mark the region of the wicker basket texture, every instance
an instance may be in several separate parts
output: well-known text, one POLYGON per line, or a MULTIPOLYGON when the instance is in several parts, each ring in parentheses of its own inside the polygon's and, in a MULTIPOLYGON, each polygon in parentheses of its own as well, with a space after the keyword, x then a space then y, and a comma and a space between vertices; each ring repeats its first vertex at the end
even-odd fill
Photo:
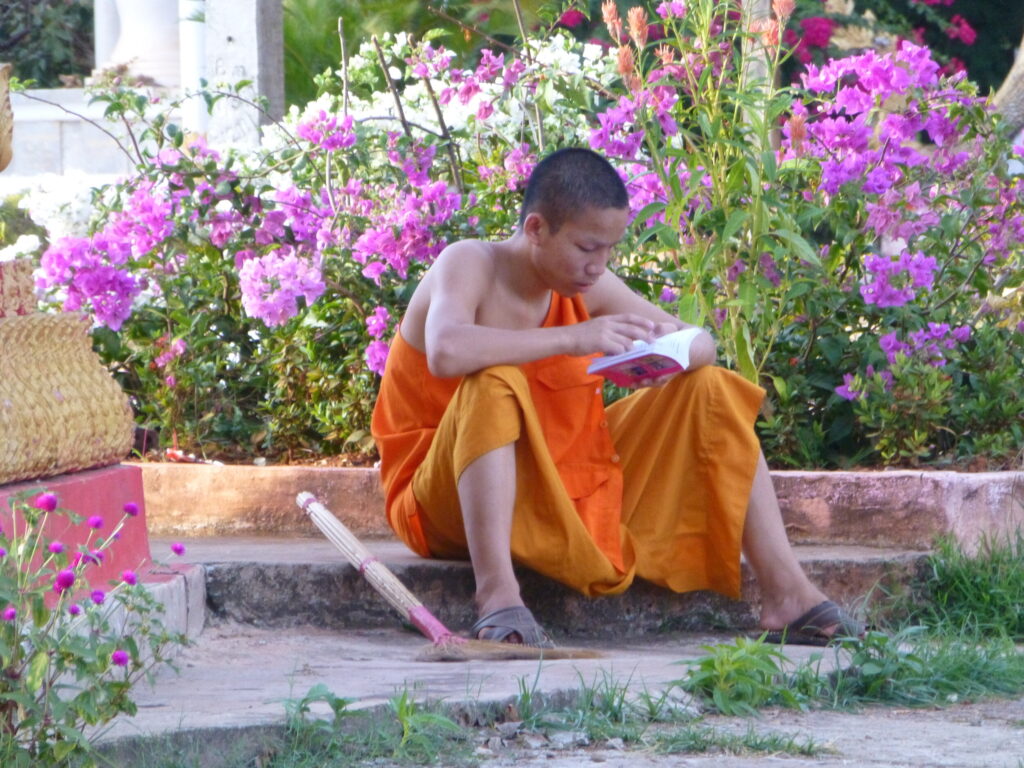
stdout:
POLYGON ((0 261, 0 318, 27 314, 34 311, 37 303, 33 288, 33 281, 32 277, 33 265, 29 259, 17 259, 10 261, 0 261))
POLYGON ((35 479, 117 463, 130 452, 133 435, 133 417, 127 397, 105 369, 92 349, 88 335, 89 319, 81 313, 33 314, 0 319, 0 484, 35 479))
POLYGON ((9 80, 12 68, 9 63, 0 63, 0 171, 4 170, 11 162, 13 154, 13 113, 10 101, 9 90, 9 80))

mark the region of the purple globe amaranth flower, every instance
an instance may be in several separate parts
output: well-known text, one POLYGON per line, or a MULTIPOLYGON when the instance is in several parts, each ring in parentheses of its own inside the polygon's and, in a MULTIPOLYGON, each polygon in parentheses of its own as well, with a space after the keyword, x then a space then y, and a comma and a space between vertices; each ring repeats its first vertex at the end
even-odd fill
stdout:
POLYGON ((112 664, 123 667, 127 665, 130 659, 129 655, 125 650, 118 649, 113 651, 110 658, 112 664))
POLYGON ((13 606, 8 606, 4 611, 2 615, 3 620, 7 622, 12 622, 16 619, 17 613, 17 609, 13 606))
POLYGON ((68 608, 68 613, 73 616, 77 616, 81 614, 82 609, 81 609, 80 605, 76 604, 71 604, 68 608))
POLYGON ((134 502, 128 502, 124 504, 123 509, 124 513, 129 516, 134 517, 138 516, 140 511, 138 504, 134 502))
POLYGON ((58 500, 55 494, 47 492, 45 492, 38 495, 34 498, 32 503, 34 507, 48 512, 52 512, 58 507, 58 500))
POLYGON ((105 601, 106 593, 102 590, 93 590, 90 595, 90 599, 97 605, 101 605, 105 601))
POLYGON ((0 559, 4 558, 7 554, 7 550, 5 548, 1 547, 0 548, 0 559))
POLYGON ((186 550, 185 546, 180 542, 175 542, 171 544, 171 549, 174 554, 180 556, 184 555, 186 550))
POLYGON ((71 569, 64 569, 56 574, 53 590, 61 593, 69 589, 74 585, 76 578, 74 571, 71 569))
POLYGON ((104 526, 104 521, 102 517, 97 515, 93 515, 88 518, 87 523, 88 526, 94 529, 98 529, 104 526))
POLYGON ((129 585, 134 585, 138 583, 137 574, 131 570, 127 570, 122 573, 122 580, 129 585))
POLYGON ((59 541, 51 541, 48 547, 49 552, 55 554, 59 554, 65 551, 65 546, 59 541))

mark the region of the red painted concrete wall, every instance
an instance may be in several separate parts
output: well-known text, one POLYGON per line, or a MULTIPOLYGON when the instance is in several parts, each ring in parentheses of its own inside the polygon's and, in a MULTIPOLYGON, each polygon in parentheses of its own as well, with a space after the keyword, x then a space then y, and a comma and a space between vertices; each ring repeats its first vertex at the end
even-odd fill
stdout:
POLYGON ((140 570, 152 562, 147 532, 141 469, 135 466, 114 465, 108 467, 47 478, 40 480, 0 486, 0 524, 9 535, 12 529, 11 510, 7 500, 24 490, 34 493, 48 491, 57 495, 60 508, 71 510, 84 518, 82 523, 72 526, 66 517, 48 517, 43 539, 56 539, 63 543, 69 552, 77 552, 80 545, 101 537, 108 538, 124 515, 124 505, 131 502, 138 506, 138 516, 128 518, 121 529, 118 538, 105 550, 103 562, 88 566, 85 574, 94 588, 107 588, 109 580, 120 580, 123 570, 140 570), (85 522, 90 516, 101 516, 104 522, 103 527, 93 530, 85 522))

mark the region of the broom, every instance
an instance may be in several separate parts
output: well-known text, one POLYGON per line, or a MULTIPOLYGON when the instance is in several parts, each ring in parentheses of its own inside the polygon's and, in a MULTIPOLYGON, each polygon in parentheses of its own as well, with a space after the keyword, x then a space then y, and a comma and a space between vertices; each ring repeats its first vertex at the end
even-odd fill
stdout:
POLYGON ((415 626, 432 643, 419 654, 419 660, 435 661, 565 659, 600 658, 603 654, 589 649, 567 648, 545 649, 522 645, 463 638, 451 632, 403 585, 401 581, 358 540, 355 535, 309 492, 298 493, 296 502, 320 530, 343 555, 347 561, 363 574, 372 587, 405 619, 415 626))

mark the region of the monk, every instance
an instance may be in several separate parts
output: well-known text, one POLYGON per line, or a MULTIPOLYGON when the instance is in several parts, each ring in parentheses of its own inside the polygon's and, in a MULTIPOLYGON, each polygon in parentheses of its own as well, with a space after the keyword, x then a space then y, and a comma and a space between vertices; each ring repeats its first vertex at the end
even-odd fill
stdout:
POLYGON ((741 551, 758 578, 762 599, 759 621, 772 639, 823 644, 835 635, 861 634, 864 629, 807 579, 788 543, 769 472, 753 428, 764 390, 715 364, 717 344, 704 329, 692 339, 686 372, 641 383, 637 391, 605 408, 601 378, 586 372, 593 357, 621 353, 663 334, 691 327, 631 291, 607 266, 630 221, 627 191, 618 174, 602 156, 583 148, 565 148, 542 159, 527 182, 517 231, 503 241, 463 240, 447 247, 422 277, 391 345, 372 421, 390 526, 412 550, 425 557, 471 559, 479 618, 471 633, 482 639, 550 646, 552 642, 523 602, 513 566, 516 562, 591 596, 620 593, 638 576, 678 592, 708 589, 739 599, 741 551))

